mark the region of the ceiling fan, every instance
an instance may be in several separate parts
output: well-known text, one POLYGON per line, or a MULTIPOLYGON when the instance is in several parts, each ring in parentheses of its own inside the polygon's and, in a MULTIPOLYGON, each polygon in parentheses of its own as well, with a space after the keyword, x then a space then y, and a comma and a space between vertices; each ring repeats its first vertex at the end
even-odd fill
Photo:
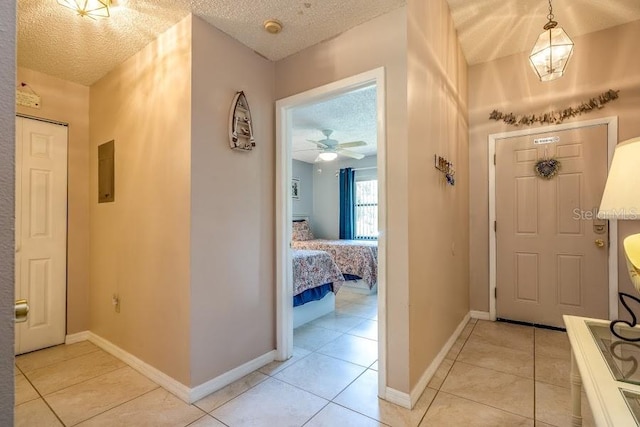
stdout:
MULTIPOLYGON (((321 150, 315 161, 331 161, 336 159, 340 155, 341 155, 359 160, 365 157, 363 154, 346 149, 368 145, 363 141, 356 141, 341 143, 334 139, 331 139, 330 136, 333 132, 333 130, 327 129, 320 131, 327 137, 318 141, 306 140, 313 143, 318 147, 313 150, 321 150)), ((299 150, 303 152, 308 150, 299 150)))

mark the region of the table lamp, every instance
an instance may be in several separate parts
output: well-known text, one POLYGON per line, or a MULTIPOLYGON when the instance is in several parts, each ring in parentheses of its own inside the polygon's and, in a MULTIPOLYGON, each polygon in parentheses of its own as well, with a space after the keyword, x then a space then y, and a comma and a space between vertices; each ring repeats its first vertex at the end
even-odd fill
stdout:
MULTIPOLYGON (((617 144, 613 159, 606 183, 598 214, 599 219, 613 219, 640 220, 640 136, 617 144)), ((628 273, 635 288, 640 295, 640 233, 626 237, 623 243, 628 269, 628 273)), ((640 304, 640 298, 619 291, 619 300, 631 316, 632 321, 615 320, 611 322, 610 329, 613 335, 625 341, 640 341, 640 338, 632 338, 624 337, 614 330, 615 325, 622 323, 630 327, 636 326, 636 315, 628 305, 627 300, 633 300, 640 304)))

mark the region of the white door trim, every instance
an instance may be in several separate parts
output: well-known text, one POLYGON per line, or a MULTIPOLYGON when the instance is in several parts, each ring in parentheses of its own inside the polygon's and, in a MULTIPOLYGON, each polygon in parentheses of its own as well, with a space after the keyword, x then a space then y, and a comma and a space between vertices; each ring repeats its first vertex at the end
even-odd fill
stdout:
POLYGON ((385 69, 381 67, 276 101, 276 284, 276 340, 277 360, 285 360, 292 356, 293 346, 293 313, 292 300, 293 296, 291 263, 289 248, 291 238, 290 233, 292 218, 292 202, 289 196, 292 174, 291 131, 290 126, 292 109, 299 106, 320 101, 370 85, 375 83, 377 90, 377 145, 378 149, 377 162, 379 191, 378 284, 378 395, 384 399, 386 390, 386 229, 386 121, 385 98, 385 69))
MULTIPOLYGON (((554 132, 573 129, 583 128, 600 125, 607 125, 608 151, 608 167, 609 169, 618 140, 618 116, 613 116, 598 119, 541 127, 491 134, 488 137, 489 192, 489 221, 488 225, 489 235, 489 250, 490 254, 489 265, 489 274, 490 278, 489 295, 490 314, 491 320, 496 320, 496 300, 495 295, 497 272, 497 256, 496 233, 493 225, 496 218, 496 193, 495 184, 496 166, 493 161, 496 151, 496 143, 503 139, 534 134, 544 132, 554 132)), ((609 316, 611 320, 618 318, 618 300, 617 296, 618 290, 618 230, 617 221, 613 220, 609 222, 609 235, 610 243, 608 248, 609 284, 609 316)))

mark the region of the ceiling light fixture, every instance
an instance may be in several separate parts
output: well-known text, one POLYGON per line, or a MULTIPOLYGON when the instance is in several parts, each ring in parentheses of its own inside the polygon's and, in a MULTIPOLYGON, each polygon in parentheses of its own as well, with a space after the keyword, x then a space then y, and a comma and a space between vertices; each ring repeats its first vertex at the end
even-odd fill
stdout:
POLYGON ((337 153, 328 151, 326 152, 322 152, 319 154, 319 158, 324 161, 331 161, 335 160, 338 156, 337 153))
POLYGON ((567 64, 573 52, 574 43, 562 28, 557 26, 557 22, 553 20, 554 16, 551 1, 549 0, 549 8, 548 21, 543 28, 545 29, 539 36, 529 57, 532 66, 541 81, 549 81, 554 80, 560 77, 564 74, 567 64))
POLYGON ((88 17, 93 19, 98 18, 105 18, 110 16, 109 8, 111 4, 111 0, 57 0, 58 4, 76 11, 77 15, 83 17, 88 17))

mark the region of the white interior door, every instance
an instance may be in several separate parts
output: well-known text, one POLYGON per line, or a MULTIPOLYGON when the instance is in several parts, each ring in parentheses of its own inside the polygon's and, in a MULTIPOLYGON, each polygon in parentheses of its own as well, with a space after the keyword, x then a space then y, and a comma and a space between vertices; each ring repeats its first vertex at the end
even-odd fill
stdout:
POLYGON ((564 328, 562 315, 567 314, 598 318, 608 318, 608 223, 596 220, 596 210, 599 205, 607 175, 607 125, 591 127, 509 138, 496 144, 496 192, 497 246, 496 307, 497 317, 564 328), (556 177, 544 179, 536 175, 534 168, 535 162, 546 157, 560 160, 561 166, 556 177), (537 145, 534 140, 545 137, 559 137, 559 142, 537 145))
POLYGON ((16 299, 27 299, 30 306, 28 322, 16 324, 15 339, 15 353, 19 354, 63 343, 65 339, 66 327, 66 249, 67 227, 67 127, 50 123, 18 117, 16 121, 16 178, 15 207, 16 211, 15 234, 15 288, 16 299))

